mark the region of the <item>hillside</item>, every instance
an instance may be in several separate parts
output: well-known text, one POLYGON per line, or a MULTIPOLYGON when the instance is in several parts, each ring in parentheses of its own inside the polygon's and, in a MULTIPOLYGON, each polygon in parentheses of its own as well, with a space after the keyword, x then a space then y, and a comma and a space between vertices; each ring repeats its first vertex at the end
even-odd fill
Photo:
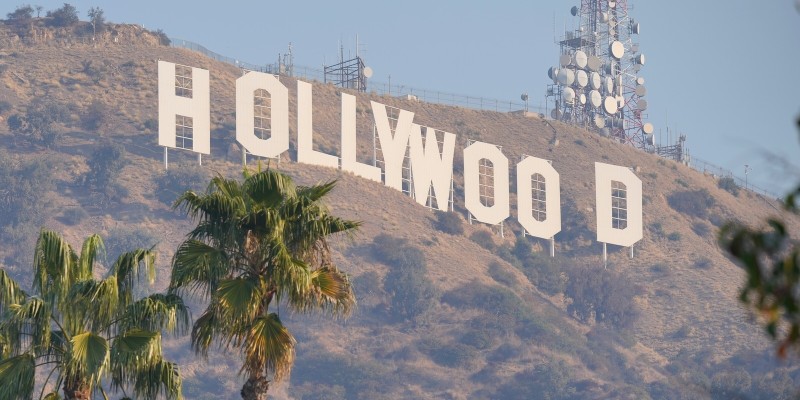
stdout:
MULTIPOLYGON (((353 278, 360 307, 348 321, 329 321, 312 316, 282 315, 298 339, 298 357, 291 381, 275 386, 274 398, 315 399, 320 398, 521 399, 548 392, 555 398, 731 398, 731 394, 772 399, 798 388, 800 373, 793 363, 774 364, 771 345, 736 300, 743 273, 721 253, 714 240, 718 226, 730 219, 753 225, 778 212, 777 203, 743 190, 736 195, 719 188, 715 178, 571 126, 522 115, 473 110, 353 92, 357 96, 359 158, 372 161, 371 100, 416 113, 414 122, 457 134, 455 213, 460 215, 465 232, 451 235, 438 229, 437 215, 395 190, 341 171, 295 163, 296 135, 296 79, 282 75, 281 82, 289 88, 291 150, 278 162, 269 163, 304 184, 339 179, 329 205, 336 215, 365 222, 356 239, 335 242, 336 262, 353 278), (546 242, 522 236, 513 214, 504 227, 505 238, 481 224, 468 225, 463 202, 462 151, 470 138, 498 145, 513 164, 525 154, 551 160, 561 177, 564 228, 556 237, 556 258, 549 260, 546 242), (610 248, 608 271, 603 269, 601 244, 595 242, 594 161, 632 167, 643 182, 645 235, 631 260, 625 248, 610 248), (419 254, 414 271, 402 271, 401 263, 410 254, 419 254), (408 293, 416 302, 398 299, 398 292, 408 293), (401 273, 411 274, 411 280, 398 280, 401 273)), ((1 218, 3 242, 10 244, 0 248, 0 265, 27 283, 33 239, 40 224, 64 233, 74 244, 93 231, 108 237, 110 254, 121 247, 158 245, 160 273, 154 291, 166 287, 172 253, 193 223, 168 207, 177 192, 196 186, 216 172, 231 177, 241 172, 241 150, 235 141, 234 82, 243 72, 190 51, 161 45, 157 34, 133 26, 113 25, 95 42, 73 37, 72 33, 35 28, 21 36, 7 25, 0 25, 0 100, 8 104, 0 110, 0 183, 12 182, 11 175, 25 176, 30 194, 14 212, 1 218), (212 153, 198 168, 195 154, 171 150, 169 175, 164 170, 163 151, 157 144, 157 59, 208 69, 211 73, 212 153), (33 143, 6 123, 16 115, 56 105, 65 115, 52 125, 59 139, 49 146, 33 143), (124 145, 124 167, 104 186, 90 184, 92 167, 109 141, 124 145)), ((185 337, 171 339, 166 343, 183 368, 186 398, 240 398, 237 359, 215 353, 208 362, 192 356, 185 337)), ((330 154, 340 154, 340 88, 314 82, 314 145, 330 154)), ((200 300, 195 299, 194 314, 198 316, 200 300)))

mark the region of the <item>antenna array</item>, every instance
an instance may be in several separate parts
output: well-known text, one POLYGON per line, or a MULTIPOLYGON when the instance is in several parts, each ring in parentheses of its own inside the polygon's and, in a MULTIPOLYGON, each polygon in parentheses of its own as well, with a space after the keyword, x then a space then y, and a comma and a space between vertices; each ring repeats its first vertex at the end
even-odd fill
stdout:
POLYGON ((653 151, 653 142, 654 125, 643 121, 647 107, 645 79, 638 75, 646 60, 644 55, 639 52, 639 44, 633 40, 640 32, 640 24, 628 15, 628 0, 581 0, 581 7, 572 7, 571 14, 580 20, 579 29, 565 32, 565 36, 558 41, 561 52, 558 66, 549 68, 548 75, 554 83, 548 85, 546 97, 555 104, 551 118, 597 130, 602 136, 608 136, 641 149, 653 151))

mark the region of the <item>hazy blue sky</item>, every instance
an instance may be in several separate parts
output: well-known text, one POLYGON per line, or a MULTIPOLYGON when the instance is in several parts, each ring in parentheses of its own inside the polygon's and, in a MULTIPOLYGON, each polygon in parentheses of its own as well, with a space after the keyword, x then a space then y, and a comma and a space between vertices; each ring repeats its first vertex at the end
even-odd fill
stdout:
MULTIPOLYGON (((581 1, 430 1, 408 0, 395 2, 352 0, 338 2, 268 1, 225 1, 213 6, 199 6, 195 1, 79 1, 73 1, 84 20, 88 9, 94 5, 103 8, 109 21, 136 23, 151 29, 161 28, 170 36, 197 42, 214 51, 254 64, 273 63, 292 41, 296 65, 317 67, 337 59, 340 39, 348 52, 355 53, 355 36, 359 35, 363 56, 375 72, 373 80, 401 84, 417 88, 517 101, 521 93, 528 92, 533 106, 543 101, 547 81, 546 70, 558 61, 558 48, 553 38, 578 21, 569 14, 570 7, 581 1)), ((737 175, 744 176, 744 164, 751 164, 750 181, 777 192, 786 190, 798 179, 797 170, 784 170, 779 159, 795 161, 800 153, 794 119, 800 112, 800 18, 794 0, 664 1, 629 0, 631 15, 641 23, 640 47, 648 62, 640 73, 648 82, 649 120, 655 124, 657 133, 668 124, 672 130, 687 133, 691 155, 732 169, 737 175)), ((34 1, 48 9, 58 8, 64 1, 34 1)), ((5 12, 12 11, 14 3, 8 1, 5 12)))

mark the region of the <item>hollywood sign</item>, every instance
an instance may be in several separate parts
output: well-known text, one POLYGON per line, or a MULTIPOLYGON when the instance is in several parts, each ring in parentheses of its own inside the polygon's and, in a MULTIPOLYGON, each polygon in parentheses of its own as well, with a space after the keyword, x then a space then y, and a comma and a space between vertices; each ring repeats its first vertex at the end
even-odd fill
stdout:
MULTIPOLYGON (((383 168, 357 161, 356 97, 341 92, 341 147, 339 156, 313 150, 312 108, 312 84, 297 80, 297 161, 301 163, 340 169, 403 191, 403 164, 408 154, 416 202, 426 206, 429 197, 435 198, 438 210, 447 211, 453 179, 453 169, 456 135, 413 123, 414 112, 400 110, 393 130, 384 104, 371 101, 372 112, 383 159, 383 168), (437 132, 442 134, 440 150, 437 132)), ((210 90, 208 70, 158 61, 159 124, 159 145, 171 148, 183 148, 201 154, 210 154, 210 90), (188 133, 191 146, 179 146, 177 141, 187 138, 188 133)), ((236 80, 236 140, 251 154, 263 157, 277 157, 289 150, 289 90, 276 76, 258 72, 248 72, 236 80), (270 98, 270 134, 268 138, 258 137, 255 110, 257 95, 263 98, 265 94, 270 98)), ((622 246, 631 246, 642 238, 642 182, 629 168, 595 162, 597 241, 622 246)), ((475 140, 463 150, 465 207, 476 221, 498 225, 510 217, 509 160, 497 146, 475 140), (488 206, 481 201, 479 167, 485 159, 491 163, 493 204, 488 206)), ((558 173, 546 159, 527 157, 516 164, 517 190, 517 219, 528 235, 551 240, 561 229, 560 179, 558 173)))

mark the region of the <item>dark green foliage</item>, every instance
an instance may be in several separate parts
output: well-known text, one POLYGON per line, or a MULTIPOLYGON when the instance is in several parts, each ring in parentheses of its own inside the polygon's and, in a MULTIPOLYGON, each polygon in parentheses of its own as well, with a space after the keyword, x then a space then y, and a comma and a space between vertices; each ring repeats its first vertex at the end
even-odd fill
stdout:
POLYGON ((188 190, 193 191, 197 193, 204 192, 209 180, 209 174, 205 169, 199 168, 195 165, 186 163, 187 164, 174 164, 162 175, 155 179, 156 187, 156 197, 163 203, 171 206, 178 196, 188 190))
POLYGON ((160 240, 156 234, 144 228, 136 226, 128 226, 124 225, 119 227, 111 229, 106 236, 105 244, 106 246, 107 260, 115 260, 121 254, 131 249, 142 248, 147 249, 155 247, 160 240))
MULTIPOLYGON (((314 350, 299 352, 291 377, 292 387, 300 386, 306 383, 317 386, 324 385, 344 388, 346 395, 342 398, 361 400, 371 400, 379 398, 385 398, 385 394, 404 382, 399 381, 399 375, 382 363, 359 360, 351 356, 345 356, 322 352, 315 345, 314 350)), ((313 399, 319 397, 308 397, 313 399)))
POLYGON ((701 222, 697 222, 693 224, 692 225, 692 229, 699 237, 706 238, 710 236, 711 232, 711 230, 707 223, 701 222))
POLYGON ((47 193, 55 189, 51 167, 45 160, 39 159, 32 161, 20 161, 5 153, 0 151, 0 226, 14 226, 21 224, 33 226, 37 229, 45 221, 47 206, 46 197, 47 193))
POLYGON ((492 233, 486 230, 481 229, 473 233, 470 237, 471 240, 487 250, 492 251, 497 247, 493 237, 492 233))
POLYGON ((88 213, 80 206, 68 208, 63 211, 61 219, 65 224, 72 226, 76 225, 88 217, 88 213))
POLYGON ((718 187, 730 193, 735 196, 738 196, 740 188, 732 177, 722 177, 717 181, 718 187))
POLYGON ((671 232, 667 237, 668 240, 673 241, 680 241, 681 239, 681 234, 678 232, 671 232))
POLYGON ((62 7, 54 10, 46 12, 49 19, 47 23, 49 26, 60 27, 69 27, 77 23, 79 20, 77 9, 69 3, 64 3, 62 7))
POLYGON ((27 5, 22 5, 17 7, 14 11, 7 14, 7 19, 11 21, 18 22, 28 21, 32 18, 34 9, 30 5, 26 4, 27 5))
POLYGON ((713 265, 711 260, 707 258, 704 257, 699 259, 694 263, 694 267, 698 269, 708 269, 713 265))
POLYGON ((158 121, 155 119, 149 119, 145 120, 144 125, 145 129, 149 130, 150 131, 156 131, 158 128, 158 121))
POLYGON ((497 282, 505 286, 512 287, 516 286, 518 282, 516 276, 505 267, 499 263, 495 262, 489 263, 488 271, 490 276, 497 282))
POLYGON ((494 333, 488 330, 474 329, 470 329, 461 337, 460 342, 464 344, 475 348, 481 350, 489 349, 492 345, 494 340, 494 333))
POLYGON ((105 21, 104 12, 101 8, 97 7, 91 7, 86 15, 89 17, 90 26, 92 27, 92 33, 94 34, 105 31, 105 21))
POLYGON ((436 222, 435 227, 439 230, 446 233, 454 235, 460 235, 464 233, 463 225, 463 221, 461 217, 457 213, 453 212, 446 212, 436 211, 436 222))
POLYGON ((109 111, 104 102, 94 100, 80 118, 82 127, 88 131, 92 132, 96 132, 106 125, 108 117, 109 111))
POLYGON ((159 43, 163 46, 169 46, 171 43, 171 41, 167 35, 162 29, 158 29, 155 33, 158 37, 159 39, 159 43))
POLYGON ((495 398, 509 400, 517 400, 540 399, 545 400, 572 399, 576 392, 572 384, 573 376, 569 366, 562 360, 554 361, 538 365, 532 369, 516 374, 510 382, 501 386, 495 398))
POLYGON ((445 367, 454 368, 469 368, 474 362, 478 354, 474 347, 459 343, 444 343, 436 339, 423 339, 418 346, 419 350, 428 355, 437 364, 445 367))
POLYGON ((112 142, 109 142, 102 145, 95 150, 87 161, 90 170, 84 178, 85 183, 93 187, 98 190, 105 192, 116 179, 126 164, 127 163, 125 150, 123 146, 112 142))
POLYGON ((24 115, 15 114, 9 118, 8 125, 12 132, 17 133, 30 142, 52 148, 56 146, 61 135, 56 128, 56 124, 64 122, 67 118, 68 114, 68 110, 64 105, 56 103, 48 99, 38 99, 29 105, 24 115))
POLYGON ((575 267, 569 270, 569 280, 567 284, 565 294, 573 301, 568 307, 568 311, 579 319, 585 321, 605 322, 617 328, 624 328, 632 326, 637 320, 639 313, 633 300, 639 290, 631 281, 621 274, 599 268, 575 267))
POLYGON ((709 208, 713 207, 716 202, 706 189, 699 190, 674 192, 667 197, 668 203, 670 207, 677 211, 687 215, 703 219, 707 217, 709 208))
POLYGON ((406 240, 383 234, 376 237, 373 241, 373 246, 376 256, 391 267, 385 279, 384 289, 391 297, 391 315, 397 319, 418 322, 436 303, 439 296, 437 289, 432 285, 427 277, 427 263, 423 253, 419 248, 409 245, 406 240))

